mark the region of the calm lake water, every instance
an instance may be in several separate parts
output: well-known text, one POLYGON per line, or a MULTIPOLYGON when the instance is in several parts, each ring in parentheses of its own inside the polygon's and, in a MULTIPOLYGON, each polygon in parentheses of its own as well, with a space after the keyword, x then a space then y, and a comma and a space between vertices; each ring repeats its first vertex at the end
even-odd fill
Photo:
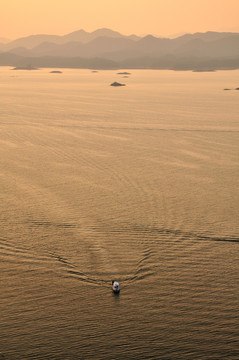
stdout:
POLYGON ((49 69, 34 71, 16 71, 0 67, 0 227, 0 359, 10 360, 47 359, 75 360, 80 359, 163 359, 172 360, 218 359, 233 360, 239 357, 239 295, 238 291, 239 255, 239 198, 239 90, 223 91, 224 88, 235 88, 239 86, 239 71, 221 71, 209 73, 133 70, 128 78, 124 78, 115 71, 63 70, 63 74, 51 74, 49 69), (112 295, 111 279, 120 281, 121 291, 119 296, 112 295), (108 86, 114 81, 124 82, 127 86, 116 88, 108 86))

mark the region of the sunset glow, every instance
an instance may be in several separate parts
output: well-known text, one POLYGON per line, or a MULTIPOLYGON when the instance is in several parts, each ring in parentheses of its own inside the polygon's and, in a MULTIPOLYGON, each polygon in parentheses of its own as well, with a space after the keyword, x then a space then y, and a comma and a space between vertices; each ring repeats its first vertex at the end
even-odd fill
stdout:
POLYGON ((239 28, 238 24, 239 4, 238 0, 139 0, 122 0, 118 3, 111 0, 64 0, 60 1, 56 0, 9 0, 1 4, 1 31, 0 36, 13 39, 19 37, 40 33, 58 34, 61 35, 80 29, 84 29, 87 31, 92 31, 98 28, 106 27, 127 34, 135 33, 141 35, 149 33, 160 36, 168 36, 184 32, 229 31, 239 32, 239 28))

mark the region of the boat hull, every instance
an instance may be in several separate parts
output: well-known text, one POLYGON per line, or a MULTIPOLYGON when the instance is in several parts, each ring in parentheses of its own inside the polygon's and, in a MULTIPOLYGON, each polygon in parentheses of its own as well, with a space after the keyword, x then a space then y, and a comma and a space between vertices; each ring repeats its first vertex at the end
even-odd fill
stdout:
POLYGON ((115 281, 114 283, 113 281, 112 288, 113 292, 116 294, 118 294, 120 291, 120 287, 119 283, 115 281))

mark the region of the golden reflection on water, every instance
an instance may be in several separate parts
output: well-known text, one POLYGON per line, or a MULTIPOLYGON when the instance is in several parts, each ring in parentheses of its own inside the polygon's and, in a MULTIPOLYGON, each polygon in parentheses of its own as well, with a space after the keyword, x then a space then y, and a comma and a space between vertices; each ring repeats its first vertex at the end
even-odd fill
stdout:
POLYGON ((95 74, 85 70, 64 70, 60 77, 45 69, 35 72, 20 71, 14 74, 7 68, 0 68, 1 89, 0 142, 1 225, 0 246, 1 290, 0 294, 1 318, 0 350, 6 359, 94 359, 112 359, 112 346, 115 358, 204 359, 236 359, 237 320, 238 226, 238 93, 221 91, 228 84, 233 87, 239 71, 204 73, 134 70, 128 79, 126 87, 114 89, 108 85, 117 78, 116 72, 104 71, 95 74), (112 296, 111 287, 112 278, 120 280, 121 292, 118 297, 112 296))

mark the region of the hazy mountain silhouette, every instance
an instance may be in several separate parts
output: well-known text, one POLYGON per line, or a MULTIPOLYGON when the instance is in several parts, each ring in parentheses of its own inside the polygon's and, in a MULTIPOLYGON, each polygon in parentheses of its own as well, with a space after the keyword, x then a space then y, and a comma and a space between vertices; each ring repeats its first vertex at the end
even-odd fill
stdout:
POLYGON ((24 57, 19 55, 8 53, 0 53, 0 65, 5 66, 21 67, 23 68, 29 66, 40 68, 73 68, 102 69, 118 69, 119 64, 111 60, 102 58, 85 58, 75 57, 71 58, 61 57, 24 57))
POLYGON ((3 45, 1 45, 0 50, 5 51, 9 51, 15 48, 23 47, 27 49, 30 49, 40 44, 45 41, 49 41, 57 43, 61 37, 56 35, 33 35, 26 37, 17 39, 12 41, 7 44, 3 45))
POLYGON ((121 38, 126 38, 134 40, 138 40, 140 37, 133 35, 125 36, 120 33, 106 28, 102 28, 94 31, 90 33, 83 30, 76 31, 64 36, 64 39, 70 39, 70 41, 79 41, 85 43, 93 40, 99 37, 121 38))
POLYGON ((187 37, 188 41, 183 43, 175 50, 175 54, 180 53, 186 55, 202 56, 225 57, 233 57, 239 55, 239 34, 225 34, 224 36, 220 36, 216 37, 216 35, 214 40, 209 40, 204 37, 187 37))
POLYGON ((1 45, 9 43, 11 40, 7 38, 3 37, 0 37, 0 44, 3 44, 1 45))
MULTIPOLYGON (((42 43, 35 48, 31 49, 31 56, 64 56, 71 57, 78 56, 87 57, 102 56, 105 52, 114 51, 118 51, 132 48, 134 45, 134 41, 129 39, 121 38, 99 37, 87 43, 75 42, 70 42, 62 44, 58 44, 47 42, 42 43)), ((16 53, 14 48, 11 52, 16 53)))
POLYGON ((90 33, 83 30, 79 30, 62 36, 56 35, 49 35, 45 34, 33 35, 17 39, 6 44, 1 44, 0 49, 2 51, 7 51, 11 50, 15 48, 24 47, 27 49, 31 49, 39 45, 44 42, 48 42, 58 44, 64 44, 70 42, 77 42, 86 43, 91 41, 99 37, 118 38, 122 38, 136 40, 140 39, 135 35, 127 36, 123 35, 118 32, 113 31, 109 29, 103 28, 104 29, 99 29, 90 33))
POLYGON ((179 69, 195 69, 197 70, 225 68, 239 68, 239 33, 221 33, 213 32, 189 34, 185 34, 174 39, 160 38, 150 35, 140 38, 134 35, 130 36, 125 36, 117 32, 107 29, 100 29, 90 33, 80 30, 63 36, 51 35, 35 35, 15 40, 7 44, 0 46, 0 65, 12 65, 16 66, 30 63, 38 67, 44 66, 63 67, 85 67, 88 60, 88 65, 89 69, 93 63, 95 68, 118 68, 122 67, 129 68, 156 68, 179 69))
POLYGON ((210 31, 203 33, 199 32, 192 34, 185 34, 181 36, 177 37, 177 40, 181 42, 187 42, 190 40, 196 39, 200 39, 208 42, 217 40, 223 38, 233 35, 238 35, 239 33, 225 32, 217 32, 210 31))

